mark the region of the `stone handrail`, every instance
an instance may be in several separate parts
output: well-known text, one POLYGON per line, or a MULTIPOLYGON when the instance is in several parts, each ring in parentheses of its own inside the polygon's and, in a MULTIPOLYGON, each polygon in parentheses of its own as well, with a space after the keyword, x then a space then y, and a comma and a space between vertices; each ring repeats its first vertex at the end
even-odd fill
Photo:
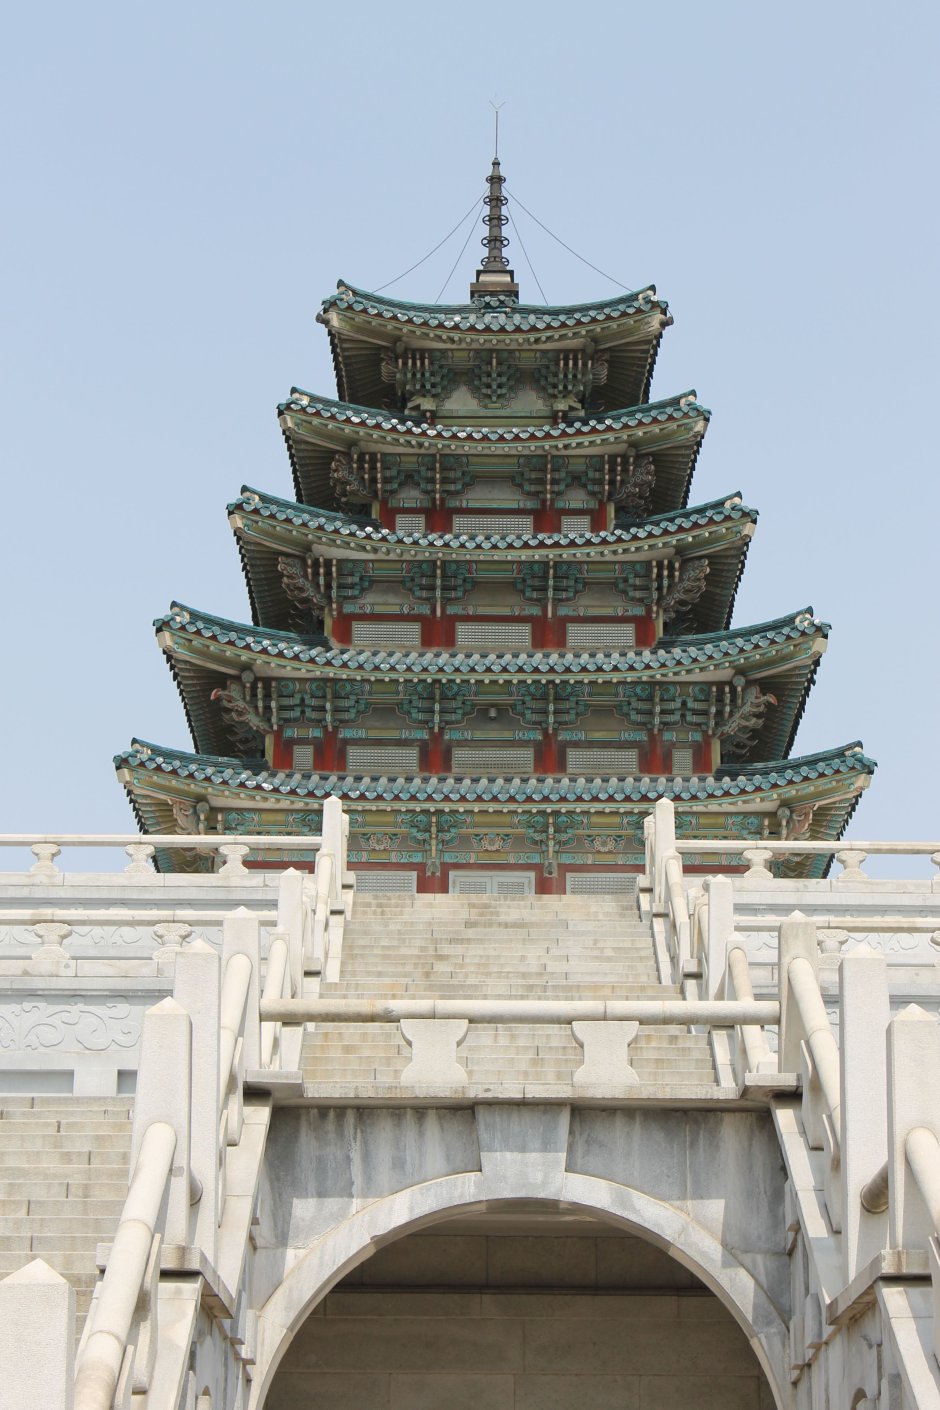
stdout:
MULTIPOLYGON (((740 944, 732 942, 727 951, 726 967, 724 979, 724 997, 750 1005, 755 1002, 747 953, 740 944)), ((763 1026, 751 1023, 742 1023, 736 1026, 745 1059, 745 1073, 766 1072, 776 1070, 776 1060, 770 1050, 763 1026)))
MULTIPOLYGON (((291 997, 289 955, 289 941, 283 933, 275 932, 270 941, 264 987, 262 993, 262 1005, 271 1003, 283 997, 291 997)), ((261 1063, 263 1068, 270 1068, 274 1065, 275 1051, 280 1025, 274 1022, 266 1021, 261 1026, 261 1063)))
POLYGON ((167 1122, 153 1122, 144 1133, 119 1224, 110 1253, 107 1268, 89 1317, 89 1330, 78 1359, 75 1386, 75 1410, 111 1410, 131 1329, 152 1254, 160 1213, 177 1146, 177 1132, 167 1122))
POLYGON ((224 1105, 233 1077, 238 1040, 242 1035, 253 969, 251 957, 244 953, 236 953, 229 957, 225 966, 220 1003, 221 1019, 220 1026, 219 1091, 220 1106, 224 1105))
POLYGON ((557 1000, 519 999, 402 999, 392 998, 332 999, 300 998, 261 1001, 261 1021, 300 1024, 311 1022, 390 1023, 413 1019, 461 1019, 473 1023, 513 1023, 562 1024, 580 1021, 638 1022, 643 1024, 725 1026, 740 1024, 772 1024, 778 1021, 781 1008, 776 1000, 557 1000))
POLYGON ((924 1127, 914 1127, 907 1134, 905 1142, 905 1155, 933 1225, 935 1235, 940 1233, 940 1142, 934 1132, 924 1127))
POLYGON ((669 917, 671 946, 677 980, 681 982, 686 963, 691 955, 691 924, 685 888, 681 858, 675 851, 666 856, 663 863, 665 908, 669 917))

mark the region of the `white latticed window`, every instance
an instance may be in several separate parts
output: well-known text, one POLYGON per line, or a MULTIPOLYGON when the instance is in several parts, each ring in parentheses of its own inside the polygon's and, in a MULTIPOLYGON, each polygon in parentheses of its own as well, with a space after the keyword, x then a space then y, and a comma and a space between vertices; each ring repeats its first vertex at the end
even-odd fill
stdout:
POLYGON ((352 644, 358 646, 408 646, 421 647, 421 622, 381 622, 357 621, 352 624, 352 644))
POLYGON ((356 867, 356 893, 406 893, 415 894, 417 890, 417 874, 413 872, 397 872, 370 870, 356 867))
POLYGON ((596 650, 619 650, 632 648, 635 644, 635 627, 633 623, 604 623, 568 622, 566 630, 566 644, 569 649, 596 650))
POLYGON ((508 871, 504 873, 491 873, 471 871, 456 871, 451 873, 449 887, 451 894, 492 895, 533 895, 535 888, 533 874, 508 871))
POLYGON ((561 533, 578 533, 590 531, 590 515, 572 514, 563 514, 561 517, 561 533))
POLYGON ((421 534, 425 533, 425 515, 418 513, 400 513, 395 515, 395 533, 421 534))
POLYGON ((568 747, 566 756, 568 772, 597 770, 603 773, 611 773, 617 775, 630 775, 636 773, 638 766, 638 752, 636 748, 568 747))
POLYGON ((419 751, 417 746, 371 745, 351 745, 347 746, 347 765, 348 769, 386 773, 393 771, 416 772, 418 768, 419 751))
POLYGON ((689 776, 693 770, 693 749, 688 746, 672 748, 672 774, 680 776, 689 776))
POLYGON ((464 772, 469 774, 516 773, 532 773, 534 766, 534 750, 530 747, 468 747, 458 746, 453 749, 452 760, 452 770, 457 773, 464 772))
POLYGON ((313 746, 309 744, 294 744, 292 752, 292 764, 294 769, 300 771, 311 771, 313 767, 313 746))
POLYGON ((532 535, 534 522, 532 515, 480 514, 455 514, 453 524, 454 534, 511 535, 532 535))
POLYGON ((502 650, 529 649, 531 645, 531 624, 522 622, 505 623, 487 622, 458 622, 456 628, 456 646, 477 650, 502 650))
POLYGON ((569 874, 566 879, 566 892, 570 895, 634 895, 636 891, 637 877, 626 873, 594 873, 569 874))

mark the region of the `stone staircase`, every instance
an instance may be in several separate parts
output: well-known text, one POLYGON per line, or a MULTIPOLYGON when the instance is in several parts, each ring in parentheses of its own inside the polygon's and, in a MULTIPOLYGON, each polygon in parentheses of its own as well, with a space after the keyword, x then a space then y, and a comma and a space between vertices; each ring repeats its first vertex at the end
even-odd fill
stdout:
POLYGON ((127 1192, 131 1133, 132 1099, 119 1097, 25 1096, 2 1095, 0 1107, 0 1277, 4 1277, 40 1257, 73 1285, 76 1295, 76 1335, 80 1337, 97 1277, 96 1245, 113 1239, 127 1192))
MULTIPOLYGON (((340 981, 321 985, 321 997, 609 999, 678 997, 678 988, 658 982, 650 925, 640 919, 634 898, 427 896, 358 896, 345 933, 340 981)), ((583 1057, 568 1025, 473 1024, 457 1055, 474 1087, 512 1083, 569 1085, 583 1057)), ((306 1035, 302 1060, 304 1080, 314 1086, 398 1082, 411 1053, 396 1024, 321 1024, 306 1035)), ((707 1037, 676 1026, 642 1028, 631 1047, 631 1060, 642 1084, 707 1087, 716 1081, 707 1037)))

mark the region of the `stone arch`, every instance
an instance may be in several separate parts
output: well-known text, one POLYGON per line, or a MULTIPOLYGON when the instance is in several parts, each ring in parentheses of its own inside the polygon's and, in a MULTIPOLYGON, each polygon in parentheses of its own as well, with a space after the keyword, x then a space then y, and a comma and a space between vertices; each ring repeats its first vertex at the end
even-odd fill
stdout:
MULTIPOLYGON (((531 1187, 487 1198, 483 1176, 478 1172, 443 1177, 412 1186, 372 1202, 337 1225, 301 1255, 258 1312, 258 1346, 248 1410, 261 1410, 276 1372, 297 1330, 312 1310, 341 1279, 383 1245, 458 1214, 510 1206, 518 1199, 532 1200, 531 1187)), ((671 1205, 631 1188, 600 1177, 565 1173, 559 1198, 554 1194, 545 1198, 546 1206, 562 1203, 642 1236, 665 1250, 715 1294, 742 1328, 770 1386, 778 1410, 790 1405, 787 1325, 761 1284, 714 1235, 671 1205)))

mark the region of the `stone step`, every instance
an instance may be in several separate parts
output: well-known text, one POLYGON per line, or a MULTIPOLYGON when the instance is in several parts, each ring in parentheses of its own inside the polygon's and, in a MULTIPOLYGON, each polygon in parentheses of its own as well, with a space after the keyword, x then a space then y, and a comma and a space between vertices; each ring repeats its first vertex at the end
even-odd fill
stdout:
MULTIPOLYGON (((66 1170, 78 1172, 88 1178, 91 1172, 99 1173, 105 1169, 119 1171, 125 1179, 127 1174, 127 1162, 117 1161, 115 1151, 91 1151, 87 1150, 45 1150, 40 1163, 42 1167, 55 1167, 57 1175, 66 1170)), ((37 1167, 36 1151, 21 1145, 14 1148, 0 1148, 0 1169, 21 1169, 25 1172, 35 1171, 37 1167)))
POLYGON ((28 1140, 28 1147, 35 1152, 64 1152, 88 1150, 92 1141, 96 1153, 108 1151, 129 1151, 131 1142, 130 1128, 125 1131, 116 1130, 112 1133, 94 1135, 90 1141, 88 1135, 75 1133, 35 1134, 24 1135, 22 1130, 7 1132, 4 1122, 0 1122, 0 1152, 16 1148, 23 1148, 24 1142, 28 1140))
POLYGON ((87 1137, 110 1137, 120 1133, 122 1125, 130 1125, 126 1121, 122 1123, 93 1120, 85 1121, 71 1117, 67 1119, 44 1118, 33 1120, 24 1119, 18 1115, 0 1118, 0 1136, 6 1136, 12 1133, 28 1136, 31 1142, 40 1136, 87 1137))
POLYGON ((83 1198, 73 1195, 63 1198, 38 1198, 30 1199, 28 1205, 28 1218, 50 1219, 77 1216, 80 1220, 89 1219, 101 1219, 109 1221, 109 1227, 113 1233, 122 1212, 126 1195, 126 1189, 121 1196, 112 1198, 94 1197, 83 1198))
POLYGON ((75 1213, 68 1215, 33 1215, 5 1220, 1 1237, 30 1237, 34 1242, 38 1238, 57 1238, 59 1242, 56 1246, 64 1250, 112 1237, 116 1226, 116 1220, 114 1216, 99 1217, 87 1215, 84 1202, 76 1202, 75 1213))
POLYGON ((588 926, 509 926, 495 921, 489 924, 460 927, 438 923, 431 925, 386 923, 380 926, 365 928, 351 923, 346 927, 345 936, 356 944, 403 942, 420 935, 422 942, 475 942, 507 945, 516 941, 576 944, 590 949, 595 944, 633 946, 649 945, 652 940, 648 929, 625 930, 601 923, 588 926))
POLYGON ((126 1119, 133 1111, 133 1097, 101 1096, 71 1096, 60 1094, 5 1094, 0 1097, 0 1111, 13 1110, 59 1111, 64 1114, 105 1110, 117 1112, 126 1119))
POLYGON ((121 1167, 122 1178, 111 1180, 88 1178, 91 1172, 87 1165, 82 1168, 83 1178, 62 1179, 51 1179, 17 1178, 18 1173, 14 1170, 12 1178, 2 1180, 2 1190, 5 1197, 10 1200, 32 1202, 39 1200, 49 1200, 53 1201, 98 1199, 123 1203, 128 1187, 128 1173, 126 1167, 121 1167))
POLYGON ((640 999, 666 1000, 677 997, 674 986, 660 985, 654 982, 625 985, 579 983, 575 985, 537 985, 515 982, 484 985, 470 982, 444 981, 434 984, 405 981, 389 981, 372 985, 356 984, 323 986, 321 997, 353 999, 359 998, 470 999, 529 999, 578 1000, 601 999, 619 1000, 640 999))

